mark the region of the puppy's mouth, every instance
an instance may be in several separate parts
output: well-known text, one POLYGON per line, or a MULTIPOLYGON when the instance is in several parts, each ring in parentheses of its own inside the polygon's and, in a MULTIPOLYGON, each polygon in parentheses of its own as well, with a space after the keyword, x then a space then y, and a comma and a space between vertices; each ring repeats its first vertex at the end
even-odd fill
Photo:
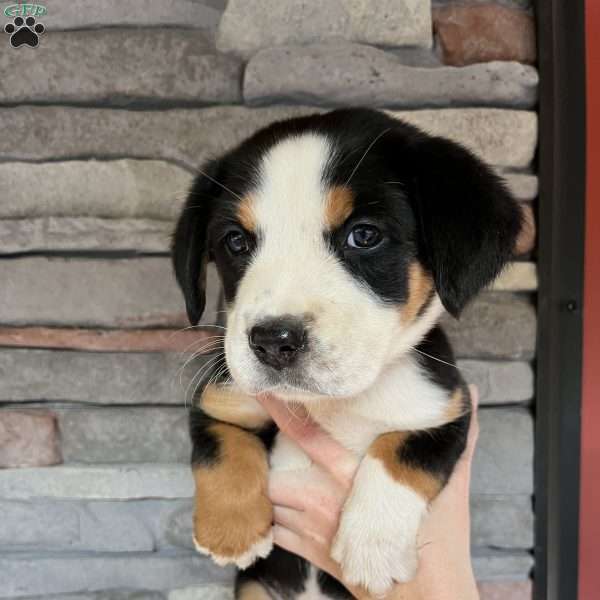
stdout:
POLYGON ((312 378, 304 376, 291 370, 287 373, 283 371, 267 374, 264 389, 260 389, 258 393, 265 392, 270 392, 282 397, 284 399, 288 397, 295 399, 301 398, 305 398, 307 401, 317 396, 323 396, 324 393, 320 386, 312 378))

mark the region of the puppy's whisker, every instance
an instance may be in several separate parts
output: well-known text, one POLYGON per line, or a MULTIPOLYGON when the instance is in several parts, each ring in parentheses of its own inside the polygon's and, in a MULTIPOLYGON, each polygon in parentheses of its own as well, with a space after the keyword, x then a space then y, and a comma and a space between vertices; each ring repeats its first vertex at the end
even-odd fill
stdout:
MULTIPOLYGON (((182 376, 185 369, 194 359, 200 356, 206 352, 202 349, 192 353, 192 354, 178 370, 176 371, 175 376, 180 375, 180 385, 182 385, 182 376)), ((215 345, 215 349, 219 348, 219 345, 215 345)))
MULTIPOLYGON (((438 362, 454 368, 458 370, 459 370, 457 366, 451 363, 445 361, 441 359, 429 354, 422 351, 413 346, 409 347, 416 352, 420 354, 438 362)), ((468 372, 468 369, 464 369, 464 370, 468 372)))
POLYGON ((190 351, 192 347, 193 347, 203 342, 207 342, 203 347, 195 349, 199 352, 205 352, 210 346, 215 345, 222 344, 225 336, 210 336, 215 338, 217 338, 209 341, 205 338, 195 341, 190 344, 183 350, 179 353, 182 355, 190 351))
MULTIPOLYGON (((190 381, 187 386, 184 393, 184 406, 187 407, 187 403, 188 393, 190 389, 195 383, 198 379, 200 384, 202 380, 202 374, 208 372, 212 368, 216 368, 221 362, 225 358, 223 354, 217 356, 210 360, 207 364, 200 368, 190 381)), ((194 393, 196 393, 198 388, 196 387, 194 393)))
POLYGON ((390 131, 390 128, 387 128, 378 135, 375 138, 369 145, 350 174, 344 185, 347 186, 350 182, 352 178, 364 160, 368 153, 379 139, 388 132, 390 131))
POLYGON ((196 171, 227 192, 239 200, 244 201, 242 197, 220 182, 215 179, 200 168, 197 168, 196 171))

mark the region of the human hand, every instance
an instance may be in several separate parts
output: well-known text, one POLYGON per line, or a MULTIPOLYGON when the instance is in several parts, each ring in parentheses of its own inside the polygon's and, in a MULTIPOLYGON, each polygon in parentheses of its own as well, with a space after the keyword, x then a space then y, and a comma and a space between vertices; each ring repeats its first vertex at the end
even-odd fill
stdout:
MULTIPOLYGON (((304 414, 293 413, 289 407, 271 395, 262 395, 259 400, 283 432, 297 443, 312 460, 314 466, 304 470, 271 472, 269 484, 269 494, 274 506, 274 540, 277 545, 302 557, 344 583, 340 567, 330 556, 330 548, 337 529, 342 508, 349 493, 360 460, 331 438, 304 414)), ((397 584, 387 598, 397 600, 476 600, 478 594, 471 566, 470 549, 469 485, 472 459, 478 435, 477 406, 477 390, 470 386, 473 411, 467 447, 448 483, 432 504, 419 532, 419 566, 415 579, 405 584, 397 584)), ((346 585, 357 598, 369 598, 365 591, 346 585)))

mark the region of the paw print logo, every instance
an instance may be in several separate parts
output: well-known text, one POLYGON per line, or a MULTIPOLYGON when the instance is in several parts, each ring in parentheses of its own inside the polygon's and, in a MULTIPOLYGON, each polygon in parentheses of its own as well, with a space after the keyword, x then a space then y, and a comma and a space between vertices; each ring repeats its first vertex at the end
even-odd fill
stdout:
POLYGON ((5 33, 10 34, 10 44, 15 48, 25 45, 35 48, 39 42, 39 36, 44 33, 46 27, 41 23, 36 23, 34 16, 29 16, 24 20, 22 17, 18 16, 13 19, 13 23, 6 24, 4 28, 5 33))

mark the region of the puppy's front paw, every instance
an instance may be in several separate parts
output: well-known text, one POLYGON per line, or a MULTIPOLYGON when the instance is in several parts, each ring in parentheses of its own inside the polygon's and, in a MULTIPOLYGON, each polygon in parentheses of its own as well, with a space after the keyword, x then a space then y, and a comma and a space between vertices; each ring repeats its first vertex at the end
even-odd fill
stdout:
POLYGON ((427 503, 421 496, 408 487, 394 481, 385 471, 380 461, 370 457, 364 457, 354 482, 352 491, 345 505, 340 521, 340 525, 332 546, 331 556, 341 567, 344 580, 348 584, 365 588, 373 596, 384 596, 396 582, 405 582, 414 578, 418 566, 417 551, 417 532, 423 515, 426 511, 427 503))
POLYGON ((194 517, 194 543, 198 551, 210 555, 218 565, 234 564, 243 569, 249 566, 258 558, 267 556, 273 547, 272 530, 273 509, 267 493, 268 477, 268 466, 265 447, 253 434, 225 424, 212 425, 210 430, 219 443, 219 454, 212 463, 197 466, 194 470, 196 489, 194 517))
POLYGON ((249 498, 226 501, 216 504, 209 505, 203 502, 201 497, 196 499, 196 509, 194 515, 194 544, 198 552, 210 556, 221 567, 232 563, 241 569, 245 569, 258 559, 266 557, 271 551, 273 546, 272 529, 272 505, 263 494, 249 498))

